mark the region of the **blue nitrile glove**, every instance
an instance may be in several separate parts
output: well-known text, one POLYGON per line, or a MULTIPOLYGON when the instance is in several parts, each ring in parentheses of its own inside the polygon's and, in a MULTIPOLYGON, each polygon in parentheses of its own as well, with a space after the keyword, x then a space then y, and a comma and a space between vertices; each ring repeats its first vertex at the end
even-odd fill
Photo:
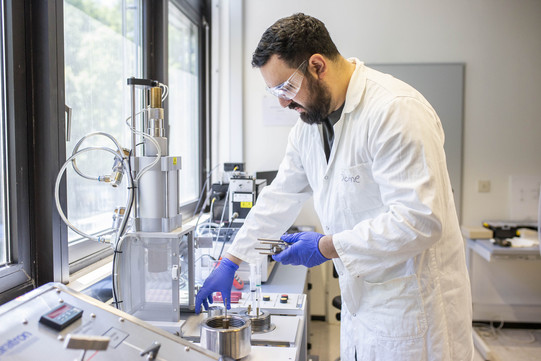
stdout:
POLYGON ((231 308, 230 304, 231 300, 231 288, 233 283, 234 275, 239 266, 229 259, 227 258, 223 258, 218 266, 206 279, 202 287, 197 294, 195 304, 195 310, 196 314, 199 314, 201 310, 201 305, 202 303, 207 310, 209 306, 208 303, 213 303, 212 296, 213 292, 221 292, 222 298, 227 309, 231 308), (227 298, 227 304, 224 302, 227 298))
POLYGON ((291 245, 283 251, 277 254, 272 256, 274 260, 284 264, 303 265, 310 268, 318 265, 330 259, 323 256, 319 249, 319 240, 325 235, 315 232, 299 232, 301 233, 289 234, 285 234, 280 238, 291 245))

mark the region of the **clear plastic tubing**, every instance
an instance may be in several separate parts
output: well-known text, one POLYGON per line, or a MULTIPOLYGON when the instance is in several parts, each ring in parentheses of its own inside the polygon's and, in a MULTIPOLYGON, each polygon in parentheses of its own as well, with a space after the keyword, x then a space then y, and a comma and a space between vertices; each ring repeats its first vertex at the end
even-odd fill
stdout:
POLYGON ((256 310, 257 305, 256 302, 256 295, 257 273, 257 268, 256 264, 250 263, 250 303, 249 314, 252 315, 256 310))
POLYGON ((261 264, 260 260, 258 260, 256 266, 256 280, 255 278, 256 284, 256 312, 258 318, 260 313, 260 312, 261 292, 261 285, 262 281, 261 270, 261 264))

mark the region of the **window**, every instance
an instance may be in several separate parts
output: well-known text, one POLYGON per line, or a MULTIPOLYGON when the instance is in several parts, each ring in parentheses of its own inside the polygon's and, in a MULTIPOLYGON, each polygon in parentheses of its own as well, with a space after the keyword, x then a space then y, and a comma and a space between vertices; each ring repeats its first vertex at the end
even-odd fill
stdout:
POLYGON ((24 3, 13 0, 0 0, 0 164, 0 304, 32 288, 33 272, 30 245, 29 183, 27 118, 26 83, 26 73, 17 69, 26 69, 24 31, 25 26, 24 3))
POLYGON ((8 214, 6 211, 6 192, 5 194, 7 178, 6 163, 5 159, 7 154, 6 149, 5 133, 6 120, 7 118, 5 110, 5 85, 6 81, 5 77, 4 56, 4 47, 5 43, 4 38, 4 14, 2 10, 2 15, 0 19, 1 34, 2 42, 0 48, 0 100, 1 104, 0 145, 0 267, 6 265, 9 261, 8 257, 9 253, 8 240, 6 236, 6 225, 10 223, 6 219, 8 214))
POLYGON ((168 15, 168 67, 169 95, 168 99, 169 121, 169 146, 171 155, 180 155, 182 159, 182 168, 180 174, 180 204, 192 203, 199 196, 201 164, 200 157, 201 118, 200 111, 201 104, 200 87, 200 49, 199 28, 176 6, 174 2, 170 1, 168 15))
MULTIPOLYGON (((66 143, 66 157, 70 157, 77 142, 84 136, 97 131, 108 133, 115 137, 122 146, 130 148, 130 132, 124 121, 131 114, 130 101, 130 89, 125 81, 130 77, 141 77, 141 5, 139 0, 96 0, 92 1, 64 0, 64 48, 65 70, 65 93, 66 105, 72 109, 71 130, 70 140, 66 143)), ((72 167, 66 169, 67 189, 67 215, 70 221, 85 233, 96 234, 108 230, 112 224, 112 215, 115 208, 126 204, 126 183, 116 189, 107 183, 99 183, 76 174, 72 167)), ((82 173, 90 177, 112 173, 113 157, 104 151, 94 151, 83 154, 76 159, 78 167, 82 173)), ((84 240, 73 231, 69 230, 68 238, 70 264, 108 247, 84 240)), ((84 142, 84 146, 113 146, 105 137, 93 137, 84 142)))
MULTIPOLYGON (((42 284, 53 281, 68 282, 69 273, 102 256, 102 248, 111 248, 81 238, 68 231, 56 211, 53 191, 56 173, 71 154, 75 145, 84 135, 97 131, 109 132, 124 146, 131 147, 130 133, 124 121, 131 115, 130 90, 126 83, 128 77, 151 78, 166 82, 171 93, 165 104, 171 148, 169 154, 182 156, 183 161, 181 193, 180 198, 185 208, 194 207, 200 189, 207 149, 204 104, 207 74, 204 61, 206 36, 202 36, 203 25, 210 14, 209 2, 200 0, 171 0, 166 2, 146 0, 73 0, 37 1, 0 0, 0 304, 42 284), (65 141, 64 106, 72 109, 70 141, 65 141)), ((99 233, 111 228, 114 208, 125 205, 126 187, 113 188, 109 185, 92 182, 77 175, 69 166, 60 188, 60 200, 70 220, 87 233, 99 233)), ((76 161, 82 173, 93 176, 111 174, 113 162, 108 153, 98 151, 82 154, 76 161)), ((112 146, 107 139, 90 138, 83 146, 112 146)))

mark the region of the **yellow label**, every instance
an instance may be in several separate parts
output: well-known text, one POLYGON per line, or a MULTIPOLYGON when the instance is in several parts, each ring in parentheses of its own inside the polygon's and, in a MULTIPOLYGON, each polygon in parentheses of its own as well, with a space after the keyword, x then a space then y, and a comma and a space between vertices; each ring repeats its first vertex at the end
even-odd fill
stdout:
POLYGON ((242 208, 252 208, 252 202, 240 202, 241 209, 242 208))
POLYGON ((174 157, 173 160, 173 165, 176 165, 177 163, 177 157, 174 157))

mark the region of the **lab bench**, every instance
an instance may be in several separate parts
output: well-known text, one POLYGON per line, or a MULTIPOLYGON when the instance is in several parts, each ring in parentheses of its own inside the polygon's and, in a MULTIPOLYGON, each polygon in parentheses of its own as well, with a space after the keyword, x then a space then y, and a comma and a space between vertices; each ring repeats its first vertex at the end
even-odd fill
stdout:
POLYGON ((301 266, 286 265, 279 263, 277 263, 272 271, 268 280, 262 284, 262 292, 281 293, 306 293, 308 268, 301 266))
POLYGON ((473 316, 474 321, 489 321, 521 323, 541 323, 541 257, 539 247, 504 247, 493 244, 490 240, 474 239, 466 239, 466 257, 472 288, 473 316))
MULTIPOLYGON (((471 282, 474 327, 473 336, 475 347, 485 360, 512 359, 505 356, 511 354, 529 354, 530 350, 522 349, 516 343, 509 344, 509 337, 505 338, 503 347, 499 342, 499 333, 492 331, 487 339, 485 330, 511 323, 514 328, 535 328, 538 323, 541 329, 541 258, 539 247, 504 247, 494 244, 490 240, 478 239, 466 239, 466 258, 471 282)), ((530 333, 531 330, 513 329, 505 332, 517 332, 530 333)), ((532 350, 536 350, 535 345, 531 344, 532 350)), ((526 357, 522 359, 536 359, 526 357)))

